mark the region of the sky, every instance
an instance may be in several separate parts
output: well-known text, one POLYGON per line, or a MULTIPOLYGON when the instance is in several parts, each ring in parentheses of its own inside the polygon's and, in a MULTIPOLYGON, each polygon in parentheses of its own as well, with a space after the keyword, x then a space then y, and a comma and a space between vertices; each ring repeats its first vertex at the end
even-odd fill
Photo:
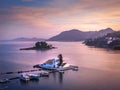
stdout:
POLYGON ((82 31, 93 31, 102 29, 110 27, 111 28, 115 30, 120 30, 120 0, 0 0, 0 39, 9 39, 21 37, 27 37, 32 38, 30 37, 45 38, 49 38, 63 31, 69 30, 72 29, 78 29, 82 31))

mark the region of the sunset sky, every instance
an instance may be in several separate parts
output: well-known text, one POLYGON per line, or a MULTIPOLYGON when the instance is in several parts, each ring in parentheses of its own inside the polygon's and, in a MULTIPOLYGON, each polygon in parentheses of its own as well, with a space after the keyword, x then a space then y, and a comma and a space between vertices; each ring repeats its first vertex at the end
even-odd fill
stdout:
POLYGON ((84 31, 88 31, 92 30, 93 31, 102 29, 110 27, 111 28, 115 30, 120 30, 120 0, 0 0, 0 39, 10 39, 20 37, 33 37, 44 38, 48 38, 57 34, 63 31, 73 29, 78 29, 84 31))

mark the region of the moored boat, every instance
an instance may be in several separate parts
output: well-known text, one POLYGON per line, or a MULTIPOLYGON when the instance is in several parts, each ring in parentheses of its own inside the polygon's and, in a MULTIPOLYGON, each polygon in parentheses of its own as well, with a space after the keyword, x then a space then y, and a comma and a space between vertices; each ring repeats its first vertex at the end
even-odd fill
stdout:
POLYGON ((41 71, 40 76, 42 77, 46 76, 44 77, 49 77, 49 72, 47 71, 41 71))
POLYGON ((29 81, 30 79, 30 77, 25 73, 23 74, 19 77, 21 79, 19 80, 25 81, 29 81))
POLYGON ((32 74, 26 74, 29 76, 30 80, 38 80, 40 76, 41 75, 30 73, 32 74))
POLYGON ((1 78, 0 83, 6 83, 10 81, 9 79, 5 78, 3 79, 2 80, 1 78))

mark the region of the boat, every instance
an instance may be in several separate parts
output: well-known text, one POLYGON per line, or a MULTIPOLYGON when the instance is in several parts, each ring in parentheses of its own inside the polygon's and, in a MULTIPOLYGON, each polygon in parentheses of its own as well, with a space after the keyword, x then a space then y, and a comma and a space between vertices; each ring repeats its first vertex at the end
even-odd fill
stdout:
POLYGON ((2 80, 1 78, 0 83, 6 83, 10 81, 9 79, 5 78, 3 79, 2 80))
POLYGON ((47 71, 41 71, 40 76, 43 77, 49 77, 49 72, 47 71))
POLYGON ((64 70, 58 70, 59 73, 64 73, 64 70))
POLYGON ((21 75, 20 74, 20 78, 19 76, 20 80, 25 81, 29 81, 30 79, 30 77, 25 73, 21 75))
POLYGON ((61 67, 57 68, 57 71, 60 73, 64 73, 64 69, 63 66, 59 66, 61 67))
POLYGON ((31 73, 26 75, 29 76, 30 80, 38 80, 40 76, 41 75, 31 73))
POLYGON ((78 67, 76 66, 71 69, 74 71, 78 71, 78 67))
POLYGON ((39 74, 29 73, 25 73, 20 76, 20 80, 25 81, 34 80, 38 80, 40 76, 39 74))

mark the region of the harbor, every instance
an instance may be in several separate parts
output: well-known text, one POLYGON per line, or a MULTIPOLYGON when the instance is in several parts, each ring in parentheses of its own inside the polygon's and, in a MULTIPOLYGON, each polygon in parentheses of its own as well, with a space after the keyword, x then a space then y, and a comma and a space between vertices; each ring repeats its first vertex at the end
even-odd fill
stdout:
MULTIPOLYGON (((11 80, 20 79, 21 81, 25 81, 26 82, 30 80, 37 80, 41 77, 49 77, 49 74, 52 73, 57 73, 55 72, 63 73, 68 70, 78 71, 78 66, 74 66, 70 65, 69 66, 60 68, 48 69, 42 68, 30 70, 23 71, 9 72, 2 72, 0 73, 1 75, 8 74, 20 74, 20 76, 19 77, 7 78, 0 79, 0 84, 4 84, 10 82, 11 80)), ((39 67, 34 67, 39 65, 36 65, 32 67, 37 68, 39 67)), ((64 63, 63 65, 65 65, 64 63)))

